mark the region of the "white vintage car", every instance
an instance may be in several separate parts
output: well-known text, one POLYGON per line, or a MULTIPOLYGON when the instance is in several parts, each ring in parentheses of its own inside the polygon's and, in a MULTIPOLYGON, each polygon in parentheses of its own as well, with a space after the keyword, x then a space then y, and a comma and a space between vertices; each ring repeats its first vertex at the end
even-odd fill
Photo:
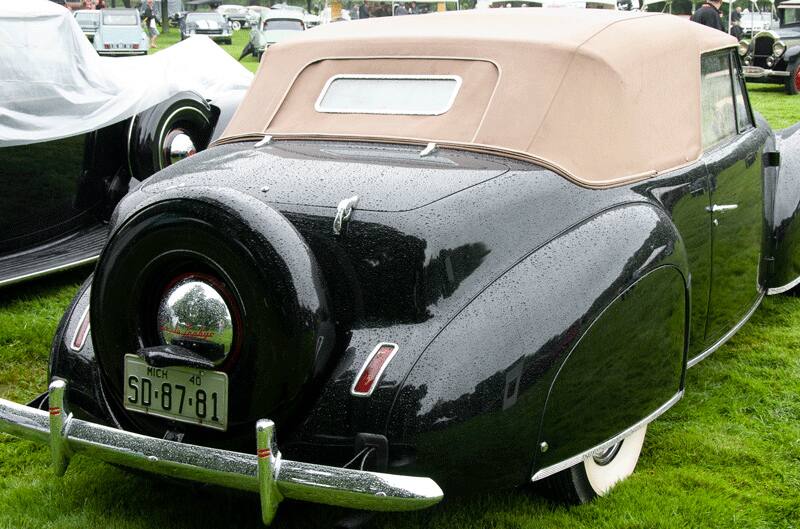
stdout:
POLYGON ((138 11, 134 9, 103 9, 101 14, 97 31, 93 41, 94 46, 99 55, 115 56, 138 55, 147 55, 149 48, 149 41, 141 26, 141 19, 138 11))

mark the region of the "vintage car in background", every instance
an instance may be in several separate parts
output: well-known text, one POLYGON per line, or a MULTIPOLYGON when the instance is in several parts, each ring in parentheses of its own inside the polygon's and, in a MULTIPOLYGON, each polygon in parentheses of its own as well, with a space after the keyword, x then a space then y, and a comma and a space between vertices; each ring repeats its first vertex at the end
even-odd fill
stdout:
POLYGON ((230 23, 220 14, 216 12, 202 12, 198 13, 189 13, 180 20, 180 33, 181 41, 195 35, 203 35, 217 42, 221 42, 225 44, 231 44, 232 40, 232 31, 230 23))
MULTIPOLYGON (((185 16, 187 12, 183 4, 182 0, 167 0, 168 4, 167 6, 168 20, 170 26, 174 27, 178 27, 182 18, 185 16)), ((161 24, 162 9, 161 0, 154 0, 153 7, 154 14, 158 24, 161 24)), ((146 8, 146 2, 142 1, 139 7, 140 17, 146 8)))
POLYGON ((593 1, 575 0, 541 0, 533 1, 515 0, 509 1, 497 0, 492 2, 488 2, 486 7, 491 8, 508 8, 531 7, 557 8, 598 9, 604 9, 617 10, 617 0, 597 0, 593 1))
POLYGON ((4 190, 0 199, 0 286, 97 260, 108 233, 107 220, 117 201, 135 184, 178 159, 205 148, 212 139, 219 136, 243 96, 253 76, 214 43, 198 36, 152 56, 121 59, 98 57, 67 10, 45 0, 27 0, 15 11, 0 13, 0 155, 0 186, 4 190), (23 30, 28 36, 27 40, 13 38, 23 30))
POLYGON ((93 43, 95 49, 99 55, 114 56, 147 55, 149 48, 149 40, 142 28, 139 12, 134 9, 117 8, 119 9, 104 9, 100 11, 101 15, 93 43))
POLYGON ((283 498, 376 510, 407 510, 432 506, 447 494, 547 482, 566 501, 582 502, 604 494, 636 467, 648 425, 677 402, 686 391, 686 371, 729 339, 758 307, 764 295, 791 290, 800 278, 800 134, 797 126, 777 134, 750 108, 735 38, 670 15, 597 10, 498 9, 386 18, 351 24, 328 24, 267 50, 256 79, 221 137, 209 149, 160 171, 121 200, 110 222, 111 235, 91 278, 81 287, 58 327, 49 363, 50 390, 33 407, 0 400, 0 430, 52 445, 56 469, 61 473, 76 453, 151 472, 260 493, 265 523, 283 498))
POLYGON ((299 36, 306 29, 304 13, 293 10, 280 10, 273 9, 262 13, 260 23, 255 27, 251 29, 249 41, 241 53, 240 59, 249 54, 260 59, 265 50, 273 45, 299 36))
POLYGON ((740 26, 744 35, 749 38, 762 31, 779 28, 780 22, 773 4, 772 10, 760 10, 755 8, 741 13, 740 26))
POLYGON ((305 7, 295 5, 291 5, 284 2, 283 3, 273 4, 270 9, 279 10, 284 10, 293 11, 298 14, 302 14, 305 23, 307 28, 313 27, 319 25, 321 20, 319 16, 309 12, 305 7))
POLYGON ((92 42, 100 24, 100 20, 101 10, 94 10, 82 9, 74 12, 75 18, 84 34, 92 42))
POLYGON ((739 45, 739 50, 744 66, 744 74, 748 81, 761 83, 780 84, 785 86, 787 93, 794 95, 800 93, 800 0, 789 0, 779 5, 778 10, 781 23, 779 28, 755 33, 751 39, 742 40, 739 45))
POLYGON ((239 5, 221 5, 215 11, 223 16, 230 24, 231 30, 236 31, 242 28, 249 28, 258 24, 260 17, 260 13, 250 9, 248 7, 239 5))

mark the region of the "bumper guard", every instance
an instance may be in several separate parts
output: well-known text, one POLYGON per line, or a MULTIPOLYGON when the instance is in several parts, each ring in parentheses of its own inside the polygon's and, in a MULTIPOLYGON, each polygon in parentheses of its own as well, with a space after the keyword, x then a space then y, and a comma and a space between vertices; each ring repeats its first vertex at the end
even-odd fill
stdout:
POLYGON ((263 523, 268 524, 273 520, 279 503, 286 498, 358 509, 380 511, 409 511, 433 506, 443 498, 443 492, 433 479, 355 470, 284 460, 274 444, 274 422, 264 419, 256 423, 256 454, 247 454, 174 442, 124 431, 75 418, 69 413, 65 397, 67 384, 64 380, 54 380, 49 387, 49 412, 0 399, 0 432, 51 446, 53 466, 57 475, 63 475, 72 456, 79 453, 111 463, 171 477, 259 493, 261 501, 263 523))

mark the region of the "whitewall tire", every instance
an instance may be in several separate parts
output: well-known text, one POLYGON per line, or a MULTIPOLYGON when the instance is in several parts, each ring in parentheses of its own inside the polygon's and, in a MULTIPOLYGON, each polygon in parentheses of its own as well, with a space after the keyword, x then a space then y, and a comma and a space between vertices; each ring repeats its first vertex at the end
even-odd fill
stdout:
POLYGON ((587 503, 596 497, 605 495, 619 482, 630 476, 637 465, 648 427, 644 426, 631 434, 615 445, 577 464, 546 479, 547 489, 560 499, 572 503, 587 503))

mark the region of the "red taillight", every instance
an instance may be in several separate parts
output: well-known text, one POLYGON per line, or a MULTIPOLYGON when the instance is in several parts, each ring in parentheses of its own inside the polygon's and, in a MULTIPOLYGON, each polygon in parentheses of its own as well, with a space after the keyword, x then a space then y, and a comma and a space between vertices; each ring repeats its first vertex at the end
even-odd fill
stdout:
POLYGON ((90 325, 89 306, 84 311, 80 319, 71 343, 71 348, 76 351, 79 351, 84 345, 90 329, 90 325))
POLYGON ((133 44, 133 49, 139 49, 139 44, 133 44))
POLYGON ((110 44, 106 44, 108 43, 104 44, 104 48, 106 49, 110 49, 111 48, 110 44))
POLYGON ((355 396, 370 396, 374 390, 383 372, 392 358, 396 353, 398 349, 397 344, 387 343, 380 343, 369 356, 359 373, 351 390, 351 394, 355 396))

